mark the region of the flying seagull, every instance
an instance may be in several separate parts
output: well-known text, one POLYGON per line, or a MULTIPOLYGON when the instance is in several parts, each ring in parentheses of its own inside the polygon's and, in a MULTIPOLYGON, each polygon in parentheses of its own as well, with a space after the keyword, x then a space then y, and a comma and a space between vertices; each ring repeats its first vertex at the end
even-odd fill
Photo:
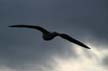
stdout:
POLYGON ((53 39, 57 36, 61 36, 60 37, 69 41, 76 44, 85 48, 90 49, 90 47, 89 47, 83 43, 73 38, 66 34, 62 33, 54 32, 50 32, 43 28, 39 26, 27 25, 12 25, 8 27, 22 28, 29 28, 38 30, 42 32, 42 36, 44 40, 48 41, 53 39))

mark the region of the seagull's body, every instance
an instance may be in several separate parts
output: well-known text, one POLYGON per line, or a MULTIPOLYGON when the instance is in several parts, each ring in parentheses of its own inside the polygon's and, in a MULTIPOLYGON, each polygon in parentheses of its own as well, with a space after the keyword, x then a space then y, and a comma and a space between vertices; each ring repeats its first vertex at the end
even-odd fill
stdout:
POLYGON ((51 32, 50 32, 43 28, 39 26, 25 25, 11 25, 13 26, 8 26, 10 27, 23 28, 28 28, 35 29, 41 31, 43 35, 42 36, 44 40, 48 41, 53 39, 57 36, 59 36, 71 42, 83 47, 86 48, 90 49, 88 46, 81 42, 73 38, 68 35, 63 33, 51 32))

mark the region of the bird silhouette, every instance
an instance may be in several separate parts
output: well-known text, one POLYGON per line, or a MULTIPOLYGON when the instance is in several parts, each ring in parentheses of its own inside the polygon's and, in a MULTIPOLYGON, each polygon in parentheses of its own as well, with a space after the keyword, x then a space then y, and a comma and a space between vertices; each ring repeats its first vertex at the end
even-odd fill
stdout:
POLYGON ((76 44, 85 48, 90 49, 90 47, 89 47, 83 43, 79 41, 74 38, 73 38, 68 35, 63 33, 51 32, 47 31, 47 30, 39 26, 27 25, 12 25, 8 27, 22 28, 29 28, 38 30, 42 32, 42 36, 44 40, 48 41, 53 39, 57 36, 61 36, 60 37, 69 41, 76 44))

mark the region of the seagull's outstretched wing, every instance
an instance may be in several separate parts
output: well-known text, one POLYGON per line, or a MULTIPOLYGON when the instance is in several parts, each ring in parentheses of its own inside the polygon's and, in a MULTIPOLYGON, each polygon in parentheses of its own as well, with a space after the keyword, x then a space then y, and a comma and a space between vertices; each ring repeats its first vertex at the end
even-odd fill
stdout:
POLYGON ((81 42, 73 38, 66 34, 60 34, 59 36, 71 42, 76 44, 85 48, 90 49, 88 46, 81 42))
POLYGON ((48 33, 49 33, 47 30, 39 26, 27 25, 10 25, 12 26, 8 26, 10 27, 23 28, 27 28, 36 29, 42 32, 43 34, 48 33))

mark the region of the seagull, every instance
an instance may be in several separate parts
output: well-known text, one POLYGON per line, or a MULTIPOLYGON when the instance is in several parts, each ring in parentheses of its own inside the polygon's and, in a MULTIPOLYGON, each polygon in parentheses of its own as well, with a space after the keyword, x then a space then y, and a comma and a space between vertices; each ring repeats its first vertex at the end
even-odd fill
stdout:
POLYGON ((53 39, 57 36, 58 36, 71 42, 78 45, 88 49, 90 49, 90 47, 89 47, 83 43, 72 37, 71 37, 68 35, 64 33, 52 32, 47 31, 47 30, 40 26, 28 25, 12 25, 7 27, 18 28, 29 28, 39 30, 41 33, 42 31, 42 38, 46 41, 52 40, 53 39))

